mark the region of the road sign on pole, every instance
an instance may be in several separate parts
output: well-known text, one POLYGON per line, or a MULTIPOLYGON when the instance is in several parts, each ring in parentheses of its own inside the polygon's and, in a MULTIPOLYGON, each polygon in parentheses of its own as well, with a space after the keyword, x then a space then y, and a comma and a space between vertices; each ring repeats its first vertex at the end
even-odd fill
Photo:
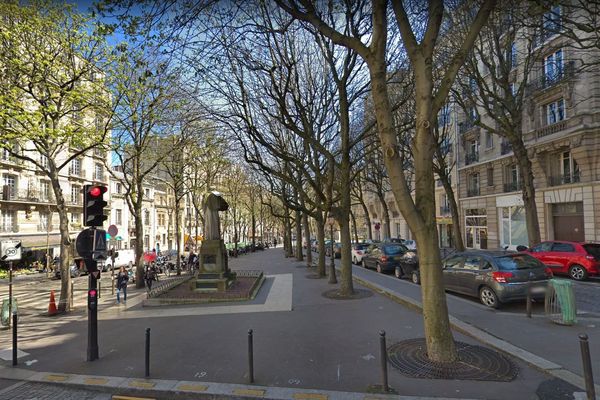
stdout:
POLYGON ((7 240, 0 242, 0 252, 1 252, 0 256, 3 261, 14 261, 21 260, 22 253, 21 252, 21 242, 16 240, 7 240))
POLYGON ((117 226, 113 224, 108 227, 107 231, 111 238, 113 239, 117 236, 118 232, 118 230, 117 226))

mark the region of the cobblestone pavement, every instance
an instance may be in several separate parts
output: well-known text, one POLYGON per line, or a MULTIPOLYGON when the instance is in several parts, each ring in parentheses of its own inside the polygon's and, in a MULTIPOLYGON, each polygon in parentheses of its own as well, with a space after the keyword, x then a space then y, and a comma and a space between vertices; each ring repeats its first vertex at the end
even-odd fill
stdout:
POLYGON ((59 386, 55 385, 29 382, 21 382, 0 392, 0 400, 86 400, 111 400, 110 394, 84 390, 80 389, 74 389, 64 386, 59 386))

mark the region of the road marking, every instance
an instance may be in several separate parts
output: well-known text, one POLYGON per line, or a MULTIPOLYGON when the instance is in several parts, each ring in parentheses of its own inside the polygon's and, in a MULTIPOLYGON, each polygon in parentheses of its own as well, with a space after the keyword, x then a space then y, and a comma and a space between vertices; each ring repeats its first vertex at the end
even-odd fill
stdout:
POLYGON ((85 384, 96 385, 105 385, 110 381, 106 378, 87 378, 85 379, 84 380, 85 384))
POLYGON ((150 389, 155 387, 156 385, 157 384, 153 382, 134 380, 133 380, 128 383, 129 388, 130 387, 134 387, 139 388, 150 389))
POLYGON ((66 375, 50 374, 44 377, 44 380, 52 382, 64 382, 68 380, 70 376, 66 375))
POLYGON ((156 400, 153 398, 147 398, 127 396, 119 395, 113 395, 112 398, 112 400, 156 400))
POLYGON ((189 391, 198 392, 202 392, 207 391, 208 387, 207 385, 193 384, 182 384, 178 386, 177 387, 178 390, 189 391))
POLYGON ((315 393, 297 393, 292 396, 296 400, 328 400, 328 395, 315 393))
POLYGON ((264 397, 264 396, 266 392, 265 390, 253 389, 236 389, 231 392, 235 395, 242 395, 260 397, 264 397))
POLYGON ((375 359, 375 355, 374 357, 373 355, 369 353, 369 354, 366 355, 361 357, 363 359, 367 361, 369 361, 373 359, 375 359))

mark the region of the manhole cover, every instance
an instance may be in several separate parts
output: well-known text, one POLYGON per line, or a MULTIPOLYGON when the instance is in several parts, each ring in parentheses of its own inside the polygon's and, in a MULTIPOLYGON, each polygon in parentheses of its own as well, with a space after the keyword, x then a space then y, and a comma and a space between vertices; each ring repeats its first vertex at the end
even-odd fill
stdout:
POLYGON ((404 375, 417 378, 436 379, 449 379, 495 381, 509 382, 515 379, 518 373, 518 367, 509 359, 503 355, 490 349, 461 342, 455 342, 459 360, 452 363, 442 363, 430 361, 427 356, 425 338, 406 340, 393 345, 388 348, 388 355, 390 363, 404 375))
POLYGON ((368 290, 360 289, 354 289, 354 293, 351 295, 345 295, 341 294, 339 289, 331 289, 321 294, 328 299, 339 300, 347 300, 360 299, 369 297, 373 296, 373 292, 368 290))

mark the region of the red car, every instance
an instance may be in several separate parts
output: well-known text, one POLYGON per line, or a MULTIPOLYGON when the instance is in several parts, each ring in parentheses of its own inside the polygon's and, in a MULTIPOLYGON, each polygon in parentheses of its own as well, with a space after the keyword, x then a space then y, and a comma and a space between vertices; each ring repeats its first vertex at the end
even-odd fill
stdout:
POLYGON ((596 243, 583 243, 563 241, 546 241, 524 251, 541 261, 551 269, 554 274, 568 274, 573 280, 586 280, 589 276, 600 275, 600 244, 596 243))

